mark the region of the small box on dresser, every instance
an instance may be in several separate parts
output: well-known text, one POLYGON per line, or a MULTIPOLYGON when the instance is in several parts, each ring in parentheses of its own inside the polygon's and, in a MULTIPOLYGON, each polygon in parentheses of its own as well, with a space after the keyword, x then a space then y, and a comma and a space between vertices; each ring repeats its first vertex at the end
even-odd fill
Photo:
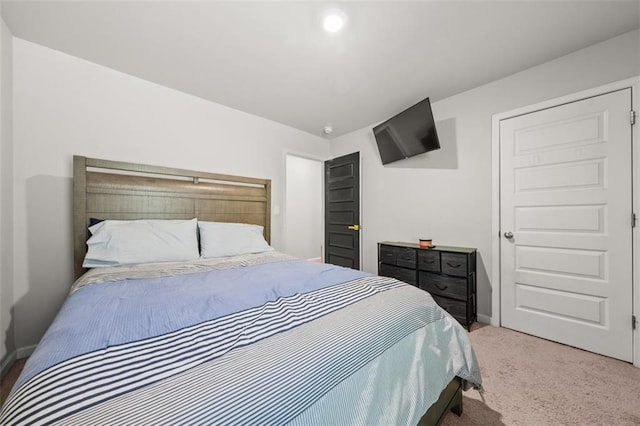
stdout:
POLYGON ((420 248, 418 244, 398 242, 379 242, 378 247, 378 275, 392 277, 416 286, 429 292, 437 303, 469 330, 472 323, 477 320, 476 276, 476 248, 439 246, 428 248, 420 248))

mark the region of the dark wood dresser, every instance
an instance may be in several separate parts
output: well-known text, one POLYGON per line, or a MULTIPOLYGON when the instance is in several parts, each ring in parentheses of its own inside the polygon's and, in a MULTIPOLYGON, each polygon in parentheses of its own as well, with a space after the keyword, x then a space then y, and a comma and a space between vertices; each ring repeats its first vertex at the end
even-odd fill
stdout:
POLYGON ((428 249, 420 248, 418 244, 398 242, 379 242, 378 247, 378 275, 392 277, 416 286, 429 292, 437 303, 469 330, 472 323, 477 320, 476 278, 476 248, 437 246, 428 249))

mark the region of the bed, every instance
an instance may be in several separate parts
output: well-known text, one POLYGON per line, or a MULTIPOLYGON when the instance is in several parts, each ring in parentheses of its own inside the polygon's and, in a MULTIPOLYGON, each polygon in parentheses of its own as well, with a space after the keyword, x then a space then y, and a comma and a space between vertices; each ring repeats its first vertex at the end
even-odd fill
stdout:
POLYGON ((399 281, 341 267, 298 259, 270 248, 270 180, 266 180, 95 159, 74 156, 74 259, 76 280, 65 303, 24 368, 0 413, 0 424, 14 424, 322 424, 438 424, 449 410, 462 414, 462 389, 482 389, 479 367, 465 330, 433 301, 428 293, 399 281), (134 255, 118 246, 120 239, 136 240, 142 224, 160 238, 135 242, 145 248, 134 255), (118 247, 117 255, 129 261, 120 263, 99 250, 114 252, 112 246, 118 247))

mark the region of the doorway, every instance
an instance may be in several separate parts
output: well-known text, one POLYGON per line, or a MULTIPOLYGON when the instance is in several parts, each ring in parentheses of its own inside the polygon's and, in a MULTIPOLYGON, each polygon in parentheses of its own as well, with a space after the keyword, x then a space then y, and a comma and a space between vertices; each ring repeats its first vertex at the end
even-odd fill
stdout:
POLYGON ((323 235, 323 204, 322 200, 323 186, 323 161, 312 159, 286 153, 285 160, 286 177, 285 188, 285 252, 299 258, 318 261, 322 260, 323 235))

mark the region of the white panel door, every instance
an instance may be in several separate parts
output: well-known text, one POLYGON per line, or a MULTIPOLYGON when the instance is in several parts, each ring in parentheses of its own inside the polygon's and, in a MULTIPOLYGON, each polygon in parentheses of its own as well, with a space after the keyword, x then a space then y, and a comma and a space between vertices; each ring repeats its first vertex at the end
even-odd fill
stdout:
POLYGON ((613 92, 500 121, 501 223, 501 316, 503 326, 548 339, 627 361, 632 361, 632 164, 630 111, 631 107, 631 88, 613 92))

